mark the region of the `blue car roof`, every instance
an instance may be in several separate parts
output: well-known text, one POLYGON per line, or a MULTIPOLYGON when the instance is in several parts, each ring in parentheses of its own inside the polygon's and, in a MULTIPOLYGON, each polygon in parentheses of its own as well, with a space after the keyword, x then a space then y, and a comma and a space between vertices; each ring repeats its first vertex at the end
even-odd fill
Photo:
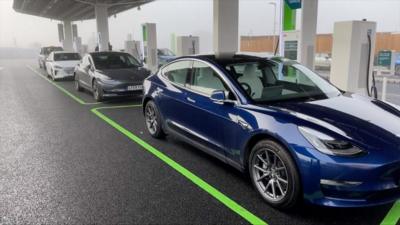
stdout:
POLYGON ((267 58, 256 56, 247 55, 241 54, 237 54, 231 57, 223 58, 218 58, 214 55, 212 54, 209 54, 205 55, 201 55, 183 56, 176 59, 198 59, 222 65, 231 64, 231 63, 247 61, 252 60, 267 60, 267 58))

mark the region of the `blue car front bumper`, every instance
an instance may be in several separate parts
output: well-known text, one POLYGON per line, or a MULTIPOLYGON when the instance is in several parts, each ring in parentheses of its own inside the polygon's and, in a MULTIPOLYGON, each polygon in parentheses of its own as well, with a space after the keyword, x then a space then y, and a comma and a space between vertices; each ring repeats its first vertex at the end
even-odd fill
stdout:
MULTIPOLYGON (((360 207, 380 205, 390 203, 400 199, 400 156, 389 158, 382 155, 378 156, 371 154, 361 157, 358 159, 352 158, 347 160, 342 158, 331 157, 318 153, 311 157, 306 157, 302 156, 299 164, 303 183, 304 197, 307 202, 320 205, 338 207, 360 207), (370 162, 374 159, 374 163, 370 162)), ((309 149, 308 152, 317 152, 313 149, 309 149)))

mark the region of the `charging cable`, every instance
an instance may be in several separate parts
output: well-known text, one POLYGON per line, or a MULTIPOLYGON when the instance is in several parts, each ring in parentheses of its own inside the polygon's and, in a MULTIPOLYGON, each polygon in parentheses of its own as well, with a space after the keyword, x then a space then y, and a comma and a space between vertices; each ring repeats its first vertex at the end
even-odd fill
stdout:
POLYGON ((375 75, 376 74, 372 73, 372 86, 370 90, 369 87, 369 75, 370 71, 371 53, 372 49, 371 36, 372 30, 369 29, 367 33, 369 50, 368 51, 368 58, 366 82, 367 84, 367 90, 368 96, 372 97, 372 95, 373 93, 373 97, 376 99, 378 98, 377 93, 377 91, 375 79, 375 75))

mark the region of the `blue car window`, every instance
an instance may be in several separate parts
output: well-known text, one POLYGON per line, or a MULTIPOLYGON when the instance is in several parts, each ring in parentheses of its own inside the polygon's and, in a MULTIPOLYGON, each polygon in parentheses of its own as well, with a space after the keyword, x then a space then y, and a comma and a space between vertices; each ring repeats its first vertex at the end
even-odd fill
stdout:
POLYGON ((242 62, 226 65, 226 68, 237 81, 253 101, 258 102, 267 102, 276 101, 309 99, 311 100, 316 99, 327 98, 340 95, 340 91, 313 72, 300 64, 292 61, 283 63, 272 63, 269 61, 258 60, 254 61, 242 62))
POLYGON ((185 85, 187 80, 188 80, 188 76, 191 66, 191 62, 189 61, 179 61, 169 65, 163 69, 163 74, 167 79, 176 84, 183 85, 185 85))
POLYGON ((245 88, 249 86, 251 87, 248 90, 249 93, 251 97, 256 98, 260 98, 262 94, 263 90, 263 82, 261 78, 262 78, 263 74, 262 72, 256 63, 245 63, 247 64, 242 64, 239 66, 244 68, 240 75, 237 79, 239 83, 243 85, 245 88))
POLYGON ((211 95, 212 92, 216 90, 222 90, 227 92, 228 95, 228 90, 224 84, 224 83, 215 71, 210 67, 206 64, 201 62, 194 62, 193 67, 193 76, 192 81, 189 87, 193 90, 207 95, 211 95))

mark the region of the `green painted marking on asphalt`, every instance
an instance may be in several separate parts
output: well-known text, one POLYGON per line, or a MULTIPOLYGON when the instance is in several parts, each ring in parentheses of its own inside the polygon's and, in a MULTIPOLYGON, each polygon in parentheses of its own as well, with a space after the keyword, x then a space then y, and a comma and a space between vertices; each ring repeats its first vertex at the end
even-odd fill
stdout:
POLYGON ((380 225, 396 225, 399 220, 400 216, 400 200, 394 203, 394 204, 388 213, 383 220, 380 225))
MULTIPOLYGON (((120 125, 99 111, 101 109, 114 109, 119 107, 115 106, 113 107, 104 107, 94 108, 90 110, 101 119, 110 125, 130 139, 158 158, 172 168, 178 172, 219 201, 246 220, 250 223, 253 224, 267 225, 267 223, 250 212, 209 184, 169 157, 149 144, 120 125)), ((129 106, 123 106, 119 108, 137 107, 141 105, 139 105, 129 106)))
POLYGON ((139 107, 143 106, 140 104, 137 104, 133 105, 126 105, 110 106, 98 107, 94 109, 97 110, 97 111, 103 109, 117 109, 128 108, 139 107))
POLYGON ((101 104, 101 102, 92 103, 88 103, 84 101, 78 97, 74 95, 58 84, 54 82, 46 77, 41 73, 36 70, 30 66, 28 65, 26 65, 30 70, 56 87, 60 90, 65 94, 70 97, 74 100, 80 104, 85 105, 94 105, 101 104))
MULTIPOLYGON (((225 205, 229 208, 252 224, 268 224, 256 216, 225 195, 197 176, 167 156, 144 141, 97 110, 106 109, 112 109, 136 107, 140 107, 142 105, 126 105, 124 106, 111 106, 99 107, 91 109, 92 112, 104 121, 138 144, 181 174, 205 191, 225 205)), ((380 224, 381 225, 396 225, 400 218, 400 201, 396 201, 388 213, 380 224)), ((53 85, 80 104, 85 105, 94 105, 101 104, 101 102, 91 103, 87 103, 82 100, 65 89, 28 65, 26 65, 30 70, 53 85)))

